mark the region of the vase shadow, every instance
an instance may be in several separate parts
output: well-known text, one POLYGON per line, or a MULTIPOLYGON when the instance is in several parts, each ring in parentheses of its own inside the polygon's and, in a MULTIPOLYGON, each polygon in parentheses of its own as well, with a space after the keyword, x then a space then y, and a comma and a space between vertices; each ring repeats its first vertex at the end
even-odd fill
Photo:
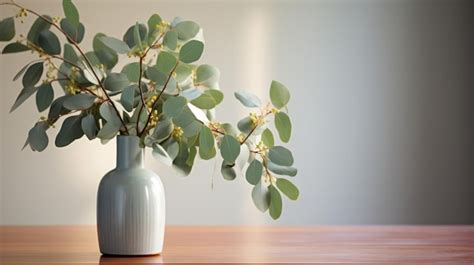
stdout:
POLYGON ((114 255, 102 254, 100 257, 99 264, 138 264, 159 263, 164 263, 163 258, 160 254, 154 255, 132 256, 134 255, 114 255))

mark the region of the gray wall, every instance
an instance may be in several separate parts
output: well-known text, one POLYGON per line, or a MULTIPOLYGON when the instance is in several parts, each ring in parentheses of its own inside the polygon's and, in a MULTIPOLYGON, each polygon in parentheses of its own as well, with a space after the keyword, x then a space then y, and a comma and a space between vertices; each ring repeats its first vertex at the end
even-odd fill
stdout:
MULTIPOLYGON (((158 165, 149 155, 147 165, 161 175, 167 192, 167 221, 171 224, 419 224, 474 223, 474 177, 473 68, 474 56, 473 5, 466 1, 244 1, 207 2, 159 1, 87 1, 76 1, 87 30, 83 47, 89 47, 93 30, 121 37, 127 27, 156 11, 169 20, 175 15, 198 21, 205 30, 206 50, 201 62, 217 65, 222 71, 222 87, 227 96, 217 119, 236 121, 246 113, 233 98, 232 91, 247 89, 265 98, 271 79, 278 79, 291 88, 293 94, 290 110, 294 123, 293 139, 289 145, 294 151, 299 174, 294 180, 301 190, 301 198, 297 203, 285 201, 283 217, 276 222, 254 209, 250 197, 250 188, 242 178, 230 183, 222 180, 218 172, 214 178, 214 190, 210 187, 214 162, 200 162, 190 177, 177 177, 171 170, 158 165)), ((41 154, 20 150, 28 130, 38 117, 33 99, 12 114, 7 113, 20 88, 20 83, 11 83, 11 76, 33 56, 27 54, 20 56, 1 56, 1 102, 1 149, 0 156, 2 224, 93 224, 95 220, 95 200, 97 185, 102 175, 114 166, 114 143, 103 146, 96 142, 81 141, 62 149, 51 147, 41 154)), ((62 15, 60 1, 19 1, 45 13, 62 15)), ((1 15, 12 14, 11 8, 2 8, 1 15)))

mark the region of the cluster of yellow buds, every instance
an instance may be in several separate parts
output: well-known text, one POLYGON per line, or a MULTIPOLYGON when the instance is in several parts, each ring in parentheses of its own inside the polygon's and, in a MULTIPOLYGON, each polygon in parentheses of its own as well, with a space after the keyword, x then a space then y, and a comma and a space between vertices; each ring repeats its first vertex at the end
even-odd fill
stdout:
POLYGON ((279 110, 275 108, 272 108, 271 111, 274 115, 275 114, 279 112, 279 110))
POLYGON ((181 127, 177 126, 175 127, 174 128, 172 133, 172 137, 176 140, 180 140, 184 133, 183 129, 181 127))
POLYGON ((197 85, 197 78, 196 69, 193 69, 191 72, 191 76, 193 84, 196 85, 197 85))
POLYGON ((28 14, 26 9, 22 8, 23 9, 20 9, 19 13, 15 15, 16 18, 20 18, 20 22, 23 23, 24 23, 23 17, 24 18, 25 16, 26 18, 28 14))
POLYGON ((159 111, 155 110, 151 113, 150 122, 150 127, 155 127, 158 122, 159 116, 158 112, 159 111))
POLYGON ((152 96, 147 99, 147 100, 146 104, 149 110, 150 112, 152 108, 154 103, 157 99, 157 96, 155 95, 152 96))
POLYGON ((261 154, 264 155, 266 155, 268 152, 268 148, 261 140, 256 146, 257 151, 261 154))
POLYGON ((267 171, 266 173, 265 171, 265 181, 267 184, 276 185, 276 181, 277 181, 276 177, 272 175, 267 171))
POLYGON ((51 63, 48 63, 47 68, 47 70, 46 77, 48 81, 53 81, 51 80, 57 79, 57 70, 55 66, 51 63))
POLYGON ((163 20, 158 24, 156 25, 156 29, 162 31, 163 31, 169 28, 171 24, 169 24, 171 23, 164 20, 163 20))
POLYGON ((244 142, 242 141, 246 138, 245 137, 242 133, 240 134, 236 137, 239 142, 244 142))
POLYGON ((249 117, 251 121, 253 126, 257 126, 262 124, 263 120, 262 116, 257 115, 257 114, 253 112, 249 114, 249 117))
POLYGON ((59 25, 60 21, 61 21, 61 17, 57 16, 53 17, 53 23, 59 25))
POLYGON ((78 86, 74 81, 71 81, 67 83, 65 87, 66 93, 71 95, 75 95, 76 93, 80 92, 80 90, 78 86))

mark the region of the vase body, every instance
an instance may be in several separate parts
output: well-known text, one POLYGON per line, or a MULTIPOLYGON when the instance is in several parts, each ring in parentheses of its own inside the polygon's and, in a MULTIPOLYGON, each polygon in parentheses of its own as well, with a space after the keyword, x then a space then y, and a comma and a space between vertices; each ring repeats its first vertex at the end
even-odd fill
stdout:
POLYGON ((97 224, 100 252, 104 254, 117 255, 151 255, 161 253, 163 246, 165 222, 165 198, 163 186, 159 177, 153 172, 144 168, 144 149, 139 147, 139 138, 135 136, 117 136, 117 165, 115 169, 107 173, 101 180, 98 191, 97 204, 97 224))

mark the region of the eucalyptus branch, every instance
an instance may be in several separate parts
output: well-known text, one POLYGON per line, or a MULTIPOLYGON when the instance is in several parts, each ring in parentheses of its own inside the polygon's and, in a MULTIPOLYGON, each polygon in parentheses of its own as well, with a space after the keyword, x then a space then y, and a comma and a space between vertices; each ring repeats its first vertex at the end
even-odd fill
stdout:
MULTIPOLYGON (((178 65, 178 62, 177 62, 171 71, 162 89, 155 100, 154 101, 151 108, 152 110, 155 108, 156 104, 157 103, 164 92, 175 70, 178 65)), ((141 137, 145 131, 150 121, 153 111, 151 111, 148 116, 147 119, 147 120, 141 132, 139 133, 138 134, 139 129, 137 126, 137 133, 139 137, 141 137)), ((138 119, 140 119, 140 115, 143 108, 143 105, 142 105, 139 111, 138 115, 138 119)))
POLYGON ((110 97, 106 91, 103 85, 101 80, 98 76, 94 70, 92 64, 86 56, 76 41, 71 38, 67 33, 56 24, 52 21, 41 15, 35 11, 21 6, 14 2, 9 3, 3 3, 0 5, 8 5, 15 6, 28 12, 35 15, 55 28, 63 34, 66 38, 78 51, 81 54, 90 70, 99 84, 108 101, 109 101, 121 122, 127 134, 129 133, 127 128, 115 104, 110 97))
MULTIPOLYGON (((251 130, 246 136, 240 143, 241 145, 245 143, 254 132, 261 124, 260 124, 257 122, 251 130)), ((272 113, 272 111, 269 111, 267 112, 263 115, 259 117, 259 119, 263 119, 268 116, 268 115, 272 113)))

